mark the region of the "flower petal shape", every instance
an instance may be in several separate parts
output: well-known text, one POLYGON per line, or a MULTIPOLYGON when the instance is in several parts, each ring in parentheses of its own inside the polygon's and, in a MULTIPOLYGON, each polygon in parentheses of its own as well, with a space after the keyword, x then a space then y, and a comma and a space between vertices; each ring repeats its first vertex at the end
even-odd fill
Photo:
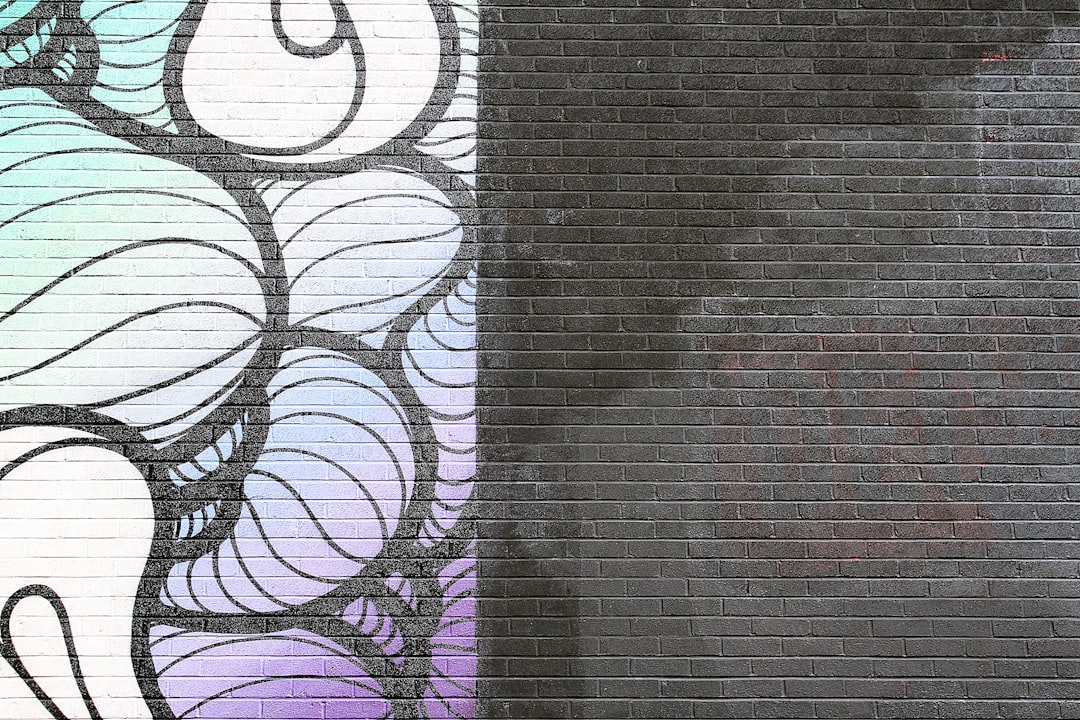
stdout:
POLYGON ((475 718, 475 697, 477 673, 476 640, 476 572, 475 543, 464 556, 449 563, 439 575, 438 579, 443 595, 443 612, 431 641, 432 665, 429 688, 425 691, 423 705, 430 720, 453 720, 475 718))
POLYGON ((290 321, 295 324, 362 335, 373 347, 381 347, 387 327, 401 313, 429 292, 452 265, 463 241, 460 218, 445 194, 417 175, 401 171, 373 170, 305 183, 283 181, 274 184, 263 193, 277 232, 290 285, 290 321))
POLYGON ((69 652, 77 656, 86 693, 103 717, 149 720, 151 716, 132 667, 131 648, 143 643, 132 635, 132 619, 155 528, 155 516, 148 486, 141 471, 125 458, 121 449, 95 433, 55 426, 13 426, 0 430, 0 607, 4 608, 1 634, 10 634, 10 644, 0 641, 6 661, 0 658, 0 694, 3 717, 30 720, 54 717, 13 669, 12 658, 21 664, 45 697, 70 717, 85 717, 88 707, 70 667, 69 652))
POLYGON ((437 441, 438 455, 437 476, 431 508, 420 538, 422 545, 430 546, 444 537, 456 524, 467 502, 471 499, 476 468, 476 423, 475 400, 477 374, 475 316, 476 268, 452 292, 429 309, 408 332, 403 354, 405 374, 429 417, 437 441))
POLYGON ((299 628, 269 633, 194 632, 162 625, 152 628, 150 649, 163 693, 177 719, 225 720, 235 718, 279 718, 293 720, 355 719, 386 720, 392 716, 390 703, 382 697, 380 685, 368 675, 361 662, 339 644, 323 636, 299 628))
POLYGON ((260 279, 262 272, 259 249, 234 198, 206 177, 176 163, 146 155, 127 143, 104 134, 38 90, 0 91, 0 132, 6 140, 0 153, 0 372, 0 409, 59 402, 89 407, 158 436, 173 434, 192 424, 187 415, 216 396, 242 373, 258 348, 266 310, 260 279))
POLYGON ((439 6, 426 0, 398 0, 391 10, 384 3, 367 0, 311 0, 290 3, 256 2, 238 7, 235 0, 208 0, 182 60, 180 87, 187 113, 204 131, 231 143, 246 156, 285 166, 346 162, 396 140, 427 113, 434 96, 438 94, 444 51, 451 48, 450 38, 441 38, 439 6))
POLYGON ((415 474, 411 436, 405 411, 380 377, 343 354, 317 348, 298 348, 284 353, 281 368, 270 384, 270 426, 264 449, 243 483, 243 503, 238 522, 229 537, 208 553, 171 568, 160 598, 166 605, 188 610, 232 614, 275 611, 305 603, 328 593, 359 572, 393 536, 411 498, 415 474))
POLYGON ((176 130, 165 96, 164 81, 166 57, 182 16, 190 4, 186 0, 84 0, 80 5, 81 17, 93 33, 97 42, 99 59, 95 82, 90 91, 92 97, 113 109, 145 124, 171 132, 176 130))
POLYGON ((449 7, 455 20, 460 35, 459 40, 460 62, 455 91, 441 118, 416 145, 417 149, 426 154, 439 159, 448 167, 455 171, 468 186, 475 187, 477 162, 478 74, 479 39, 480 22, 475 2, 449 2, 449 7))

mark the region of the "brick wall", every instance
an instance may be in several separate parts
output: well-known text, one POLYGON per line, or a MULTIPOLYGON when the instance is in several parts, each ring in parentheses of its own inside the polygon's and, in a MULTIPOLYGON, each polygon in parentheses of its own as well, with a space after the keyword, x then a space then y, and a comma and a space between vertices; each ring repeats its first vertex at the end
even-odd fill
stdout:
POLYGON ((474 0, 356 0, 295 2, 215 0, 16 0, 0 5, 0 720, 229 720, 444 720, 476 717, 476 528, 471 509, 476 472, 476 138, 479 20, 474 0))
POLYGON ((1061 0, 786 0, 634 3, 488 3, 482 99, 484 244, 481 271, 483 504, 481 583, 485 713, 491 718, 1080 718, 1080 528, 1075 468, 1080 437, 1080 215, 1076 214, 1080 169, 1080 11, 1061 0))

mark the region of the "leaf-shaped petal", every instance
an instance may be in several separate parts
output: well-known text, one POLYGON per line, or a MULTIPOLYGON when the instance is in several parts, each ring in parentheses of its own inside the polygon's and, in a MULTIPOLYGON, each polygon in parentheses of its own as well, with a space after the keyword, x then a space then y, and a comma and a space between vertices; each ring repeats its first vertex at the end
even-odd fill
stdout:
POLYGON ((428 292, 451 265, 463 240, 459 216, 443 193, 415 174, 375 169, 308 183, 278 182, 264 193, 280 241, 290 286, 290 319, 292 323, 365 335, 370 345, 380 346, 388 323, 428 292))
POLYGON ((461 2, 450 2, 449 6, 457 24, 459 35, 460 64, 455 91, 440 120, 432 126, 425 137, 416 143, 417 149, 440 160, 451 169, 457 171, 464 182, 471 187, 475 187, 477 160, 476 156, 478 88, 479 18, 475 1, 465 0, 461 2))
MULTIPOLYGON (((150 720, 150 714, 132 670, 132 616, 137 604, 136 596, 154 535, 154 510, 143 474, 105 439, 85 431, 49 426, 14 426, 0 431, 0 607, 14 597, 11 647, 44 691, 69 717, 84 717, 87 709, 76 686, 58 615, 35 586, 53 591, 64 609, 88 692, 104 717, 150 720)), ((0 661, 0 716, 7 718, 40 718, 44 709, 7 662, 0 661)))
POLYGON ((6 138, 0 154, 0 367, 0 410, 43 402, 90 406, 123 421, 144 428, 190 425, 190 420, 180 420, 233 381, 255 354, 265 313, 259 250, 234 199, 207 178, 183 166, 142 153, 126 143, 105 135, 37 90, 10 90, 0 93, 0 131, 6 138))
POLYGON ((382 697, 380 685, 369 676, 358 659, 336 642, 308 630, 292 629, 270 633, 252 634, 188 631, 163 625, 152 628, 150 649, 159 678, 161 690, 177 719, 225 720, 235 718, 286 718, 290 720, 362 718, 366 720, 384 720, 391 717, 391 705, 382 697))
POLYGON ((270 384, 270 427, 265 447, 243 484, 243 508, 232 535, 210 553, 172 567, 161 597, 165 603, 187 609, 229 613, 281 610, 323 595, 360 571, 393 535, 411 497, 415 475, 412 446, 406 414, 379 376, 340 353, 302 347, 284 354, 281 368, 270 384))
POLYGON ((166 56, 182 15, 190 4, 184 0, 129 0, 123 3, 112 0, 84 0, 79 7, 82 19, 88 24, 98 43, 99 63, 94 87, 90 90, 92 97, 115 110, 154 127, 175 131, 165 97, 163 80, 166 56))
POLYGON ((465 556, 451 562, 440 574, 438 580, 443 593, 443 611, 437 628, 431 639, 432 665, 429 687, 424 694, 424 705, 427 717, 433 720, 469 719, 475 717, 475 699, 477 666, 476 647, 476 573, 475 546, 471 546, 465 556))
POLYGON ((450 49, 440 36, 437 6, 427 0, 397 0, 392 7, 363 0, 342 0, 338 3, 238 3, 234 0, 208 0, 183 59, 178 79, 188 115, 207 133, 246 146, 240 152, 278 165, 345 162, 376 149, 406 132, 423 115, 438 88, 444 51, 450 49), (288 45, 293 42, 318 52, 298 52, 288 45), (274 23, 273 7, 279 8, 280 26, 274 23))

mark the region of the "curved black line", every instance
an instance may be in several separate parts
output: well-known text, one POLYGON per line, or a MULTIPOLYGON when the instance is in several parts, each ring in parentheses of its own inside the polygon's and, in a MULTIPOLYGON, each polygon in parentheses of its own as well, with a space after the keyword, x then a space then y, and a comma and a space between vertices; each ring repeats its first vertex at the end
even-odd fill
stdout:
MULTIPOLYGON (((130 69, 145 69, 160 64, 164 67, 165 56, 163 55, 147 62, 126 64, 117 63, 113 61, 101 62, 101 68, 112 68, 121 70, 130 69)), ((146 0, 133 0, 137 4, 146 0)))
POLYGON ((184 463, 173 468, 171 468, 171 472, 175 474, 179 479, 183 480, 185 484, 196 482, 201 478, 190 476, 187 471, 182 469, 188 463, 184 463))
MULTIPOLYGON (((457 582, 466 578, 470 573, 474 573, 477 568, 476 557, 470 557, 461 570, 448 578, 444 582, 440 579, 439 583, 444 592, 457 582)), ((474 592, 470 589, 462 593, 453 597, 464 597, 474 592)), ((447 565, 451 564, 448 561, 447 565)))
POLYGON ((202 476, 207 475, 217 468, 208 468, 203 465, 198 456, 196 456, 188 460, 188 463, 194 468, 201 473, 202 476))
MULTIPOLYGON (((288 238, 280 243, 283 248, 292 242, 301 233, 324 218, 340 210, 378 200, 420 200, 432 205, 454 212, 457 210, 447 198, 445 202, 423 194, 404 192, 381 192, 356 199, 328 208, 322 212, 313 216, 305 222, 288 238)), ((417 177, 415 173, 402 168, 384 172, 395 172, 402 175, 417 177)), ((432 188, 439 192, 439 188, 431 184, 432 188)), ((377 205, 376 208, 384 208, 390 206, 377 205)), ((280 209, 285 200, 276 207, 280 209)), ((367 173, 377 171, 369 170, 362 172, 367 173)), ((315 183, 305 186, 305 189, 315 183)))
MULTIPOLYGON (((272 218, 277 213, 286 202, 294 196, 312 185, 314 182, 310 182, 297 185, 284 194, 278 201, 273 208, 266 206, 272 218)), ((265 193, 274 187, 274 181, 269 179, 267 186, 261 190, 260 198, 265 201, 265 193)))
POLYGON ((216 307, 229 310, 250 320, 257 326, 262 326, 261 322, 251 314, 227 304, 215 301, 193 301, 162 305, 130 316, 96 333, 72 347, 33 366, 8 375, 0 376, 0 381, 5 381, 17 378, 48 366, 80 350, 84 347, 114 331, 139 320, 155 315, 186 307, 216 307))
MULTIPOLYGON (((281 244, 282 249, 297 239, 299 235, 325 218, 341 210, 362 205, 374 200, 419 200, 433 206, 454 212, 457 210, 448 202, 436 200, 424 195, 403 193, 397 194, 386 194, 366 196, 329 208, 306 221, 281 244)), ((371 206, 376 210, 409 208, 416 209, 416 203, 404 206, 380 205, 371 206)), ((389 241, 372 241, 371 245, 384 244, 389 241)), ((452 229, 457 229, 459 223, 451 223, 452 229)))
MULTIPOLYGON (((143 112, 126 112, 125 115, 130 118, 150 118, 168 109, 166 104, 162 102, 162 104, 150 110, 143 112)), ((167 122, 172 122, 170 117, 167 122)))
MULTIPOLYGON (((471 454, 475 452, 477 448, 476 444, 471 445, 468 449, 463 449, 453 448, 445 444, 440 442, 439 447, 440 450, 449 454, 463 457, 471 454)), ((441 482, 468 482, 466 481, 451 481, 440 478, 441 482)))
MULTIPOLYGON (((159 245, 195 245, 219 250, 221 254, 239 262, 258 277, 262 273, 252 262, 226 248, 201 240, 191 240, 186 237, 164 237, 164 239, 135 242, 120 246, 85 260, 23 299, 18 301, 11 310, 0 315, 0 324, 26 307, 32 302, 43 296, 58 285, 74 277, 84 270, 94 267, 98 263, 137 249, 159 245)), ((0 223, 0 228, 15 220, 13 218, 0 223)), ((35 213, 37 209, 47 207, 42 205, 29 211, 35 213)), ((100 193, 96 192, 93 194, 106 194, 110 191, 100 193)), ((49 207, 59 203, 51 203, 49 207)))
MULTIPOLYGON (((460 328, 462 332, 476 327, 476 308, 475 303, 465 298, 460 292, 463 283, 459 283, 452 294, 444 298, 442 302, 442 315, 448 320, 460 328), (451 305, 451 297, 455 301, 451 305), (472 318, 471 322, 464 318, 472 318)), ((425 315, 424 322, 427 333, 433 337, 442 333, 432 328, 430 322, 434 308, 425 315)), ((462 350, 475 348, 475 344, 468 347, 455 348, 462 350)), ((455 330, 447 330, 452 334, 455 330)))
MULTIPOLYGON (((294 389, 311 382, 330 382, 344 384, 368 390, 382 400, 398 417, 402 425, 408 429, 409 421, 407 417, 398 405, 397 401, 392 392, 389 388, 377 388, 362 381, 330 375, 325 376, 311 376, 280 386, 271 396, 271 400, 275 399, 280 395, 288 390, 294 389)), ((318 368, 323 371, 327 368, 318 368)), ((354 421, 352 424, 361 424, 354 421)))
POLYGON ((443 533, 451 528, 458 519, 462 506, 468 501, 468 497, 461 504, 455 507, 448 505, 440 499, 436 499, 432 501, 432 507, 437 508, 445 513, 446 517, 438 517, 433 515, 428 519, 434 522, 443 533), (444 521, 449 523, 449 525, 444 524, 444 521))
MULTIPOLYGON (((121 94, 124 93, 141 93, 163 84, 163 80, 159 79, 148 85, 143 86, 125 87, 114 86, 100 81, 96 85, 95 90, 103 90, 108 92, 121 94)), ((142 114, 137 115, 133 113, 132 116, 149 116, 142 114)), ((166 107, 162 104, 161 108, 166 107)))
MULTIPOLYGON (((433 140, 433 135, 429 135, 415 143, 418 147, 434 146, 465 139, 476 140, 478 135, 475 129, 467 132, 451 136, 443 136, 433 140)), ((440 123, 458 122, 458 120, 444 118, 440 123)), ((475 123, 475 119, 469 120, 462 120, 460 122, 475 123)))
MULTIPOLYGON (((175 631, 158 637, 158 638, 152 641, 148 641, 147 648, 153 648, 158 644, 166 640, 169 640, 191 631, 181 628, 174 628, 175 631)), ((165 627, 165 625, 161 623, 160 627, 165 627)), ((136 0, 137 2, 141 2, 143 0, 136 0)))
POLYGON ((371 373, 384 383, 386 379, 380 375, 380 371, 385 370, 387 359, 384 354, 365 345, 354 334, 297 324, 287 329, 284 341, 287 347, 294 351, 305 351, 309 353, 283 364, 282 368, 292 368, 301 363, 310 359, 321 359, 350 362, 371 373))
MULTIPOLYGON (((252 520, 258 529, 259 535, 268 549, 272 558, 276 560, 279 564, 299 577, 326 585, 331 586, 341 582, 341 578, 330 578, 312 575, 298 568, 279 554, 262 523, 262 518, 249 500, 249 511, 252 516, 252 520)), ((346 561, 362 565, 350 557, 343 557, 346 561)), ((318 526, 318 531, 326 537, 325 530, 318 526)), ((266 477, 264 473, 255 473, 260 474, 266 477)), ((312 524, 319 525, 317 521, 312 524)), ((301 518, 289 518, 299 520, 301 518)), ((308 511, 310 517, 312 512, 308 511)))
POLYGON ((99 19, 105 14, 112 11, 128 5, 137 5, 141 4, 146 0, 121 0, 121 1, 105 8, 90 18, 85 21, 88 25, 93 23, 99 19))
MULTIPOLYGON (((309 638, 296 637, 290 636, 282 637, 269 633, 255 634, 221 640, 207 645, 201 646, 194 651, 183 654, 158 670, 159 675, 163 675, 170 669, 180 663, 208 650, 231 645, 272 640, 284 640, 312 646, 327 651, 331 654, 346 660, 355 665, 360 665, 355 658, 338 649, 309 638)), ((191 633, 201 632, 183 629, 169 637, 191 633)), ((329 642, 335 642, 327 638, 323 638, 329 642)))
MULTIPOLYGON (((293 448, 273 448, 264 454, 271 455, 278 452, 309 456, 327 463, 338 470, 362 490, 375 514, 380 524, 383 546, 388 541, 390 535, 386 519, 378 502, 367 488, 364 482, 338 463, 315 452, 293 448)), ((287 479, 265 470, 259 469, 259 474, 280 484, 301 504, 326 543, 343 557, 362 565, 371 560, 371 558, 361 558, 352 554, 339 545, 335 539, 331 537, 299 492, 287 479)), ((404 485, 405 481, 401 473, 400 465, 396 463, 399 473, 399 484, 404 485)), ((255 513, 254 502, 247 500, 252 513, 255 513)), ((364 428, 372 436, 381 441, 371 430, 364 428)))
MULTIPOLYGON (((449 116, 441 119, 440 123, 462 122, 475 125, 477 121, 477 117, 473 116, 449 116)), ((426 139, 429 136, 425 136, 426 139)))
POLYGON ((193 576, 192 574, 198 559, 188 562, 184 579, 188 587, 191 591, 189 595, 196 608, 204 612, 212 612, 209 608, 200 601, 194 589, 193 576))
POLYGON ((226 455, 222 451, 222 449, 219 444, 221 440, 219 438, 218 442, 213 443, 211 446, 217 458, 218 467, 219 466, 226 461, 226 455))
POLYGON ((475 409, 470 409, 462 413, 456 414, 446 413, 435 410, 429 406, 425 406, 431 419, 443 422, 458 422, 469 419, 475 415, 475 409))
POLYGON ((98 38, 99 45, 125 45, 132 44, 154 38, 161 35, 174 26, 177 26, 180 22, 180 18, 171 21, 159 28, 145 35, 132 38, 125 38, 121 40, 109 39, 102 40, 98 38))
POLYGON ((37 457, 50 452, 68 447, 77 446, 95 447, 112 450, 111 443, 103 438, 94 436, 90 437, 75 437, 51 442, 38 445, 0 467, 0 479, 4 478, 19 467, 37 457))
POLYGON ((68 720, 26 668, 13 644, 10 625, 12 613, 19 602, 28 597, 40 597, 48 602, 59 620, 68 654, 70 668, 85 706, 92 720, 103 720, 88 692, 72 634, 69 617, 62 599, 51 587, 40 584, 23 586, 9 597, 0 614, 0 654, 11 666, 49 712, 58 720, 68 720))
MULTIPOLYGON (((23 44, 43 28, 48 27, 50 32, 54 31, 60 10, 60 4, 56 2, 40 2, 29 10, 27 14, 15 20, 0 30, 0 53, 7 55, 9 50, 23 44)), ((35 55, 28 52, 28 57, 20 62, 9 56, 14 66, 5 69, 9 71, 16 67, 33 61, 35 55)), ((44 43, 38 52, 44 51, 44 43)), ((8 8, 9 4, 2 9, 8 8)))
MULTIPOLYGON (((232 534, 227 538, 232 546, 233 555, 245 576, 254 589, 264 596, 271 604, 276 605, 285 610, 292 607, 286 603, 283 603, 267 591, 255 578, 247 566, 242 555, 239 551, 235 534, 232 534)), ((219 576, 214 578, 219 586, 223 586, 222 578, 219 576)), ((252 610, 253 608, 241 604, 240 607, 252 610)), ((250 512, 250 501, 244 501, 244 504, 248 505, 250 512)), ((194 588, 189 588, 192 594, 194 594, 194 588)))
POLYGON ((91 154, 127 154, 142 157, 142 154, 133 148, 113 147, 94 147, 69 148, 61 150, 55 150, 26 157, 0 170, 0 176, 37 161, 64 155, 69 155, 81 153, 91 154))
POLYGON ((375 299, 356 302, 336 306, 305 316, 301 322, 306 323, 333 313, 361 308, 408 298, 415 295, 427 285, 436 286, 445 274, 445 270, 453 265, 452 261, 448 261, 441 271, 432 276, 425 276, 420 283, 402 292, 381 296, 375 299))
MULTIPOLYGON (((372 167, 379 163, 378 157, 394 157, 410 154, 406 138, 423 138, 449 106, 460 64, 460 47, 458 26, 449 5, 443 0, 430 0, 429 5, 440 36, 440 63, 439 72, 427 102, 410 124, 395 137, 361 155, 319 162, 280 162, 273 159, 275 151, 262 148, 252 148, 253 152, 241 158, 244 169, 265 173, 277 178, 296 177, 307 179, 313 174, 331 177, 372 167)), ((166 56, 165 93, 173 117, 185 136, 197 139, 213 149, 224 147, 231 151, 219 157, 199 157, 197 167, 192 157, 179 152, 174 156, 177 161, 204 171, 228 173, 235 170, 236 153, 246 153, 245 147, 217 138, 199 127, 188 110, 181 85, 184 59, 203 12, 206 0, 198 0, 189 4, 181 20, 181 26, 174 35, 166 56)), ((122 133, 126 126, 125 117, 107 108, 103 114, 97 113, 88 116, 108 118, 104 126, 110 134, 122 133)), ((346 28, 351 34, 342 38, 352 44, 359 45, 350 19, 346 28)), ((133 136, 150 137, 145 128, 127 126, 133 136)), ((154 152, 160 152, 153 144, 140 139, 139 144, 154 152)), ((335 20, 343 19, 338 9, 340 0, 334 0, 335 20)), ((359 67, 357 77, 363 77, 364 67, 359 67)), ((354 60, 362 56, 353 48, 354 60)), ((358 113, 358 103, 353 106, 358 113)))
MULTIPOLYGON (((121 194, 134 194, 158 195, 188 201, 191 205, 201 206, 215 210, 235 220, 243 226, 247 225, 245 219, 233 214, 223 207, 194 196, 157 190, 113 188, 115 189, 97 190, 71 195, 34 206, 0 222, 0 228, 17 221, 25 216, 41 210, 71 201, 102 195, 121 194)), ((208 246, 216 247, 220 246, 208 241, 197 240, 193 238, 175 238, 180 241, 205 242, 208 246)), ((139 241, 148 243, 161 241, 168 242, 173 239, 139 241)), ((133 152, 129 154, 141 157, 138 153, 133 152)), ((245 259, 245 263, 252 264, 245 259)))
MULTIPOLYGON (((384 450, 387 456, 393 463, 398 473, 398 482, 404 486, 408 481, 400 460, 388 441, 365 424, 357 422, 347 416, 323 411, 313 412, 301 411, 287 414, 274 419, 278 422, 296 417, 318 416, 342 420, 351 426, 362 430, 372 437, 384 450)), ((336 462, 319 454, 301 449, 288 447, 275 447, 266 451, 266 453, 279 452, 289 452, 306 455, 321 459, 340 468, 336 462)), ((351 473, 341 468, 349 477, 362 486, 364 482, 351 473)), ((384 535, 384 540, 389 538, 384 535)))
POLYGON ((447 303, 446 308, 446 317, 462 328, 471 329, 476 328, 477 324, 475 318, 476 312, 475 308, 476 304, 463 298, 462 296, 458 295, 458 301, 469 306, 469 310, 460 310, 451 309, 447 303), (471 322, 462 319, 462 314, 467 312, 474 320, 471 322))
POLYGON ((465 12, 471 15, 479 20, 479 14, 475 11, 468 7, 458 2, 450 2, 451 6, 455 9, 465 12))
MULTIPOLYGON (((44 121, 33 122, 19 126, 0 132, 0 138, 9 136, 20 132, 27 129, 49 125, 68 126, 89 130, 93 129, 91 125, 83 122, 76 122, 73 120, 48 120, 44 121)), ((139 0, 140 2, 145 0, 139 0)))
MULTIPOLYGON (((471 695, 474 690, 472 690, 459 684, 454 678, 445 674, 433 663, 433 672, 453 686, 467 695, 471 695)), ((439 643, 433 643, 432 648, 451 649, 444 645, 439 643)), ((475 647, 470 649, 475 651, 475 647)))
MULTIPOLYGON (((430 312, 422 318, 423 329, 416 325, 410 333, 410 337, 414 332, 425 335, 429 338, 440 348, 449 353, 458 353, 475 352, 477 348, 473 345, 465 347, 452 346, 445 343, 436 332, 431 329, 429 320, 430 318, 430 312)), ((463 333, 468 332, 469 325, 457 321, 451 313, 447 312, 442 315, 450 321, 464 328, 461 332, 463 333)), ((415 347, 411 342, 406 346, 417 351, 423 351, 422 347, 415 347)))
MULTIPOLYGON (((247 682, 227 689, 202 700, 177 717, 177 720, 185 720, 193 711, 197 710, 208 703, 221 698, 230 693, 250 687, 280 680, 329 680, 367 689, 389 705, 391 701, 383 696, 381 685, 374 678, 370 678, 371 685, 345 678, 337 677, 330 678, 326 676, 310 675, 288 675, 263 678, 247 682)), ((380 720, 391 717, 390 715, 384 715, 380 720)))
MULTIPOLYGON (((205 411, 212 412, 220 406, 220 402, 243 384, 244 369, 240 369, 234 379, 223 388, 204 400, 199 405, 160 422, 140 426, 140 430, 145 433, 146 431, 166 427, 177 423, 191 416, 205 411)), ((182 436, 187 433, 189 428, 176 433, 156 438, 156 442, 165 442, 182 436)), ((235 441, 232 447, 235 451, 235 441)))
MULTIPOLYGON (((14 100, 7 102, 0 100, 0 112, 9 108, 15 108, 38 107, 52 109, 54 110, 59 109, 56 104, 37 101, 28 101, 14 100)), ((93 128, 92 124, 85 120, 82 116, 72 112, 71 114, 73 119, 83 120, 89 128, 93 128)), ((15 119, 26 119, 21 117, 15 119)))
MULTIPOLYGON (((187 51, 207 0, 201 2, 193 2, 179 21, 183 26, 195 20, 190 34, 181 31, 174 34, 171 50, 166 55, 167 61, 176 56, 173 72, 164 73, 166 104, 171 106, 171 115, 176 123, 188 125, 195 131, 183 134, 199 137, 213 138, 224 146, 229 153, 263 157, 303 155, 326 146, 344 134, 359 113, 364 93, 366 66, 364 52, 351 18, 343 0, 330 0, 335 18, 335 30, 331 39, 319 46, 312 48, 293 42, 284 30, 281 19, 280 0, 271 0, 271 10, 274 32, 283 49, 295 56, 313 59, 326 56, 347 44, 350 50, 356 75, 356 80, 349 108, 337 126, 318 140, 303 145, 281 148, 264 148, 215 137, 198 126, 187 105, 180 80, 187 51)), ((261 162, 252 156, 254 163, 261 162)))
MULTIPOLYGON (((214 548, 206 555, 210 555, 212 567, 215 579, 222 578, 220 561, 221 557, 221 544, 214 548)), ((237 608, 238 612, 250 611, 250 608, 246 608, 245 605, 232 595, 222 582, 218 581, 218 585, 226 599, 230 602, 237 608)))
POLYGON ((328 56, 342 47, 348 36, 342 27, 343 21, 352 24, 351 18, 341 0, 331 0, 331 4, 335 17, 335 27, 334 32, 328 40, 321 44, 313 47, 303 45, 292 40, 284 30, 281 14, 281 0, 270 0, 271 6, 271 20, 276 38, 283 49, 290 54, 295 56, 312 59, 316 59, 328 56), (341 12, 339 15, 339 5, 341 12))
MULTIPOLYGON (((459 383, 448 383, 437 379, 429 375, 418 362, 413 353, 413 348, 407 345, 403 351, 407 356, 410 363, 420 376, 435 386, 447 389, 464 389, 477 386, 475 380, 463 384, 459 383)), ((476 352, 473 350, 465 350, 464 352, 476 352)))
MULTIPOLYGON (((126 394, 91 403, 85 403, 85 407, 96 408, 102 408, 143 396, 159 391, 208 371, 218 366, 230 358, 240 354, 262 338, 256 333, 253 337, 230 349, 201 366, 188 370, 178 375, 150 386, 146 386, 126 394)), ((202 401, 197 410, 207 409, 209 398, 202 401)), ((237 371, 238 376, 242 376, 244 372, 243 368, 237 371)))
POLYGON ((290 291, 299 280, 315 267, 337 256, 350 252, 385 245, 398 245, 419 242, 425 242, 453 234, 458 229, 456 226, 447 230, 434 234, 422 236, 412 236, 404 238, 399 238, 366 242, 358 242, 337 249, 315 259, 292 277, 289 283, 290 291))
MULTIPOLYGON (((259 469, 252 473, 270 479, 285 488, 304 509, 326 543, 343 558, 361 565, 368 560, 354 555, 343 548, 327 532, 319 519, 310 508, 308 503, 290 481, 271 472, 259 469)), ((311 456, 337 468, 350 480, 362 488, 368 498, 368 504, 374 509, 382 528, 382 538, 384 542, 389 538, 384 517, 376 501, 357 478, 337 463, 316 453, 292 448, 274 448, 265 454, 283 452, 311 456)), ((256 523, 260 525, 260 531, 269 546, 270 539, 263 533, 258 514, 254 506, 254 502, 249 499, 246 501, 256 523)), ((296 568, 297 573, 314 580, 328 582, 327 577, 311 576, 296 568)), ((282 563, 289 567, 293 566, 282 558, 282 563)), ((269 550, 277 556, 272 545, 269 550)), ((343 579, 334 579, 335 584, 343 579)))

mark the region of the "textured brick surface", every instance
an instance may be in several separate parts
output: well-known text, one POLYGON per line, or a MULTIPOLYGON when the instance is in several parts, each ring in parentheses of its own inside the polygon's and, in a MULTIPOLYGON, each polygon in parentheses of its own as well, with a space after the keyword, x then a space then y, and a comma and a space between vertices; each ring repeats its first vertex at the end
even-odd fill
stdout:
POLYGON ((1080 14, 1072 1, 791 0, 489 3, 487 4, 482 136, 486 138, 482 405, 485 461, 482 581, 486 716, 498 718, 1075 718, 1080 714, 1080 516, 1075 466, 1080 453, 1080 215, 1076 214, 1080 172, 1080 14))

